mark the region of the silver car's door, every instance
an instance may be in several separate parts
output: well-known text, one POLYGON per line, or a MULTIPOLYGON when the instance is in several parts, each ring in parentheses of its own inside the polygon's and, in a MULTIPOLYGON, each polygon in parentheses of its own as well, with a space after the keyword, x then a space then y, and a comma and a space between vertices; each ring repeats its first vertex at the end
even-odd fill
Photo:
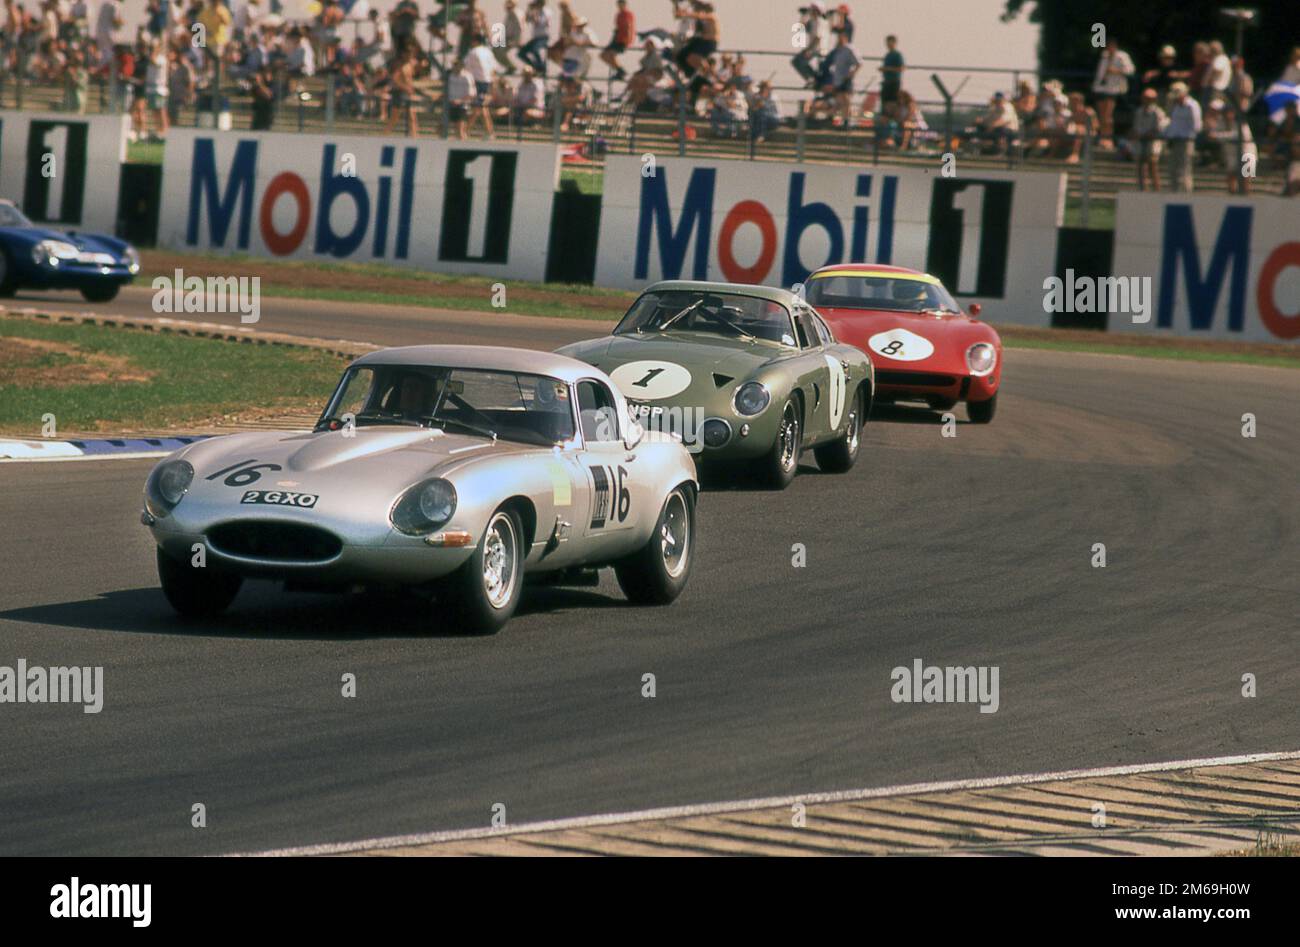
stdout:
POLYGON ((591 491, 590 514, 581 526, 584 534, 604 553, 613 554, 635 544, 634 531, 647 514, 646 506, 653 503, 653 484, 646 482, 647 464, 638 461, 637 452, 626 448, 613 395, 603 382, 594 379, 578 382, 577 391, 581 431, 585 447, 579 461, 585 469, 591 491))

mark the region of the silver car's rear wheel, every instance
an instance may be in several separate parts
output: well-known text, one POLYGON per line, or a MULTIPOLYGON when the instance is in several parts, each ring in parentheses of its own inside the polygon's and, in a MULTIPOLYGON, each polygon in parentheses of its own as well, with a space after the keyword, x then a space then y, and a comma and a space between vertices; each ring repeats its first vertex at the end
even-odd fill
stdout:
POLYGON ((695 535, 695 494, 693 485, 685 483, 675 488, 665 500, 654 531, 643 548, 615 565, 617 581, 629 599, 636 604, 653 605, 668 604, 678 597, 687 584, 692 564, 695 535))
POLYGON ((671 494, 665 506, 660 525, 661 547, 665 570, 669 576, 675 579, 683 575, 689 566, 688 559, 690 553, 691 525, 687 502, 679 489, 671 494))

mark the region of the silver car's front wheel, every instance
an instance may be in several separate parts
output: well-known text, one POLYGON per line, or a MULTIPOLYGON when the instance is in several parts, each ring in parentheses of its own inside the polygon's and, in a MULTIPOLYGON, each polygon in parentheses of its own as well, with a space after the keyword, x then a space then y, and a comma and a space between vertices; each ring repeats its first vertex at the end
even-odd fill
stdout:
POLYGON ((511 599, 517 575, 518 539, 510 515, 505 512, 497 512, 489 523, 484 542, 483 565, 483 583, 488 602, 493 608, 500 609, 505 607, 511 599))
POLYGON ((443 583, 439 597, 449 605, 455 630, 475 634, 493 633, 505 625, 514 613, 521 595, 526 545, 520 517, 512 507, 502 506, 493 512, 470 559, 443 583))

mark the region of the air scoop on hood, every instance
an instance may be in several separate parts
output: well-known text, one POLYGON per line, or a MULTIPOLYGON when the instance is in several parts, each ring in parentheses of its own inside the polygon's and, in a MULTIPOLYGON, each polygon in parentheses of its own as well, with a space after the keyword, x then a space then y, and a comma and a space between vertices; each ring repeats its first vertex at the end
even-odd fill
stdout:
POLYGON ((445 434, 441 431, 426 428, 385 427, 375 429, 357 428, 352 431, 323 432, 304 436, 305 443, 287 455, 285 462, 288 469, 298 471, 318 470, 344 463, 406 449, 445 455, 460 447, 483 443, 482 439, 445 434))

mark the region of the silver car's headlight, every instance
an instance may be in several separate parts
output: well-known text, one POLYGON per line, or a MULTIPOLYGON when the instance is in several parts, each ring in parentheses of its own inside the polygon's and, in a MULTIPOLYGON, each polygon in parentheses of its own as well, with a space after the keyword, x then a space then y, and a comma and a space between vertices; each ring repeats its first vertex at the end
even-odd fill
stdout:
POLYGON ((743 416, 754 416, 765 410, 772 400, 769 390, 763 384, 756 382, 747 382, 737 390, 733 400, 733 404, 737 413, 743 416))
POLYGON ((152 471, 146 486, 146 504, 149 512, 156 517, 166 516, 182 499, 194 477, 194 469, 188 462, 181 460, 163 462, 152 471))
POLYGON ((971 346, 965 355, 970 373, 974 376, 985 376, 991 373, 996 365, 996 349, 991 343, 982 342, 971 346))
POLYGON ((457 494, 452 484, 444 479, 438 478, 421 482, 407 490, 394 506, 390 518, 395 528, 408 535, 423 535, 445 524, 454 515, 457 504, 457 494))
POLYGON ((127 264, 128 269, 131 274, 137 274, 141 268, 140 259, 138 252, 135 248, 128 245, 122 256, 122 261, 127 264))
POLYGON ((75 260, 79 254, 77 248, 71 244, 63 241, 53 240, 45 240, 36 244, 32 250, 32 260, 39 265, 58 266, 60 261, 70 259, 75 260))

